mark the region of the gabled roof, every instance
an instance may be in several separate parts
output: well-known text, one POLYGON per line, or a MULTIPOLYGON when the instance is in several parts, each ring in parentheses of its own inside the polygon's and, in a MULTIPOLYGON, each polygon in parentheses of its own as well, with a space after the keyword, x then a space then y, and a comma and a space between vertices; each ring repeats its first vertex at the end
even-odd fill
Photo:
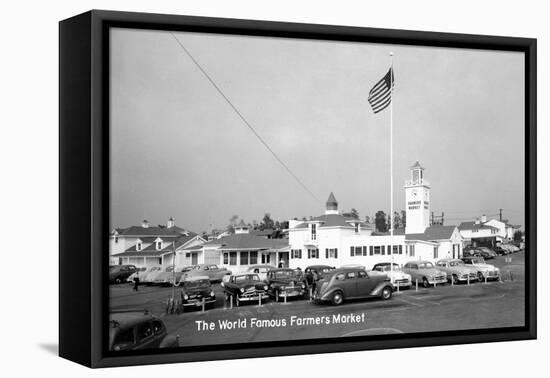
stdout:
POLYGON ((424 169, 417 160, 410 168, 412 169, 421 168, 419 169, 424 169))
POLYGON ((435 225, 427 228, 424 233, 406 234, 406 240, 436 241, 437 240, 446 240, 450 239, 453 233, 456 228, 454 225, 448 226, 435 225))
POLYGON ((489 229, 487 230, 493 229, 498 230, 498 228, 485 224, 481 223, 477 223, 474 221, 470 221, 466 222, 463 222, 458 226, 459 230, 472 230, 472 231, 476 230, 489 229))
POLYGON ((206 242, 203 246, 207 247, 220 246, 220 249, 256 249, 261 250, 270 249, 280 249, 288 246, 288 239, 268 239, 264 237, 248 234, 233 234, 206 242))
POLYGON ((367 224, 356 219, 352 217, 346 217, 342 215, 336 214, 324 214, 326 215, 319 216, 312 219, 303 223, 301 223, 294 227, 294 229, 302 229, 308 227, 308 223, 316 221, 322 223, 320 227, 343 227, 350 228, 354 227, 348 222, 359 222, 363 226, 368 226, 367 224))
POLYGON ((162 227, 153 227, 131 226, 124 229, 116 229, 120 236, 132 236, 136 237, 149 236, 172 237, 182 236, 183 234, 196 235, 195 233, 191 232, 179 227, 175 226, 170 228, 162 227))
MULTIPOLYGON (((197 236, 198 235, 191 235, 187 236, 182 236, 178 237, 175 241, 175 248, 177 249, 182 246, 189 242, 197 236)), ((163 249, 162 251, 167 252, 172 252, 173 250, 172 242, 170 242, 170 244, 164 248, 163 249)))
POLYGON ((236 227, 248 227, 246 223, 245 223, 243 219, 242 218, 236 227))

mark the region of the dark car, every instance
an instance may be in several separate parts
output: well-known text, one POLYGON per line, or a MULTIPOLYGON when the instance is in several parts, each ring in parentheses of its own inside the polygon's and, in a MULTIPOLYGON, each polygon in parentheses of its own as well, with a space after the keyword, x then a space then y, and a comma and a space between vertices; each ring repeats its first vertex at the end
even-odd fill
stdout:
POLYGON ((238 307, 241 302, 252 301, 258 301, 268 297, 267 291, 268 287, 266 283, 260 279, 259 275, 255 273, 244 273, 244 274, 231 275, 229 279, 221 284, 224 289, 225 297, 226 301, 233 300, 238 307))
POLYGON ((111 268, 109 272, 109 282, 118 284, 126 281, 128 277, 137 271, 136 266, 132 265, 118 265, 111 268))
POLYGON ((274 269, 267 272, 266 281, 268 288, 268 295, 277 301, 281 298, 300 297, 304 297, 307 287, 304 275, 301 271, 285 268, 278 269, 274 269))
POLYGON ((314 266, 309 266, 305 268, 304 274, 307 285, 314 287, 317 281, 321 279, 325 274, 329 273, 335 269, 335 266, 321 265, 312 265, 314 266))
POLYGON ((373 297, 379 297, 384 300, 391 299, 394 288, 390 280, 386 275, 376 274, 369 274, 364 269, 356 268, 340 268, 331 272, 324 277, 317 283, 313 298, 316 303, 330 302, 334 305, 340 305, 346 300, 373 297))
POLYGON ((483 257, 485 259, 491 259, 497 257, 497 255, 494 251, 487 247, 481 246, 483 247, 477 247, 476 250, 477 251, 479 252, 479 256, 483 257))
POLYGON ((207 276, 196 276, 180 281, 181 293, 181 298, 184 309, 187 307, 202 307, 203 302, 205 306, 213 306, 216 300, 215 294, 212 288, 211 282, 207 276))
POLYGON ((171 347, 179 347, 179 338, 167 335, 167 331, 163 321, 152 315, 146 311, 131 310, 125 311, 114 311, 110 313, 109 344, 109 350, 114 351, 121 351, 147 349, 171 347))

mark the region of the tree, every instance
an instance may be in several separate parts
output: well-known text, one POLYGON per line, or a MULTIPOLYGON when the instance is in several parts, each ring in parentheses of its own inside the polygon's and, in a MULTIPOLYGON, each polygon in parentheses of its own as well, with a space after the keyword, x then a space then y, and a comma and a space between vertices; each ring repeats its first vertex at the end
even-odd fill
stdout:
POLYGON ((401 210, 401 219, 402 227, 405 228, 406 226, 406 212, 405 210, 401 210))
POLYGON ((395 211, 394 210, 393 221, 393 228, 394 230, 398 228, 400 228, 401 222, 401 218, 399 212, 395 211))
POLYGON ((270 214, 266 212, 263 218, 261 226, 260 224, 260 229, 262 230, 269 229, 273 229, 274 227, 274 222, 271 218, 270 214))
POLYGON ((227 231, 232 234, 233 232, 234 234, 234 229, 237 224, 237 220, 239 219, 238 215, 233 215, 229 220, 229 224, 227 228, 227 231))
POLYGON ((280 222, 277 220, 274 225, 275 229, 278 229, 276 230, 280 229, 281 225, 280 227, 280 222))
POLYGON ((375 217, 375 227, 378 232, 386 232, 388 227, 387 228, 386 216, 385 212, 384 212, 380 210, 376 212, 375 217))
POLYGON ((371 217, 369 216, 365 216, 365 223, 370 224, 371 222, 371 217))
POLYGON ((522 238, 524 234, 521 230, 518 230, 514 232, 513 236, 513 240, 517 242, 523 241, 522 240, 522 238))
POLYGON ((356 209, 352 208, 349 213, 343 213, 342 215, 345 217, 357 219, 359 219, 359 213, 356 209))

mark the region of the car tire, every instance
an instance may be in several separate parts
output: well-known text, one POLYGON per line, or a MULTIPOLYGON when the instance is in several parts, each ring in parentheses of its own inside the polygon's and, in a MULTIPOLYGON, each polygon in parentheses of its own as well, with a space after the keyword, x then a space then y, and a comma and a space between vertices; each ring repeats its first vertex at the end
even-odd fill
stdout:
POLYGON ((122 282, 120 278, 118 276, 115 280, 115 284, 120 284, 122 282))
POLYGON ((479 282, 482 282, 484 279, 483 273, 482 272, 478 272, 478 278, 479 282))
POLYGON ((331 298, 331 303, 335 306, 341 305, 344 301, 344 297, 342 292, 341 291, 338 291, 334 292, 331 298))
POLYGON ((381 294, 380 296, 382 300, 387 300, 391 299, 393 291, 391 287, 387 286, 382 289, 381 294))
POLYGON ((451 281, 453 285, 457 285, 459 283, 458 278, 456 274, 453 274, 451 277, 451 281))
POLYGON ((425 288, 429 288, 430 284, 429 286, 429 282, 425 276, 422 281, 423 287, 425 288))

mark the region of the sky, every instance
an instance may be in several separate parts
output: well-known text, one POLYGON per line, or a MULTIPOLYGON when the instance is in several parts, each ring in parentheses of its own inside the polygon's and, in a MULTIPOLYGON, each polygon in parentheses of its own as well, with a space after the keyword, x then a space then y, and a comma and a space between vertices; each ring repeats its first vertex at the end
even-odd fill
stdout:
POLYGON ((522 53, 493 51, 191 33, 173 33, 270 147, 313 194, 306 192, 255 136, 181 48, 169 32, 125 29, 111 30, 110 138, 111 156, 111 228, 139 225, 144 218, 156 226, 173 216, 178 226, 197 232, 225 227, 233 214, 248 222, 261 219, 266 212, 280 220, 322 215, 329 194, 333 191, 341 210, 357 209, 361 217, 390 209, 390 108, 374 115, 367 100, 369 90, 388 71, 392 51, 396 90, 393 95, 393 144, 394 210, 405 209, 404 181, 410 177, 409 167, 417 160, 426 168, 425 177, 431 184, 431 210, 438 214, 445 212, 445 224, 456 224, 485 214, 494 218, 502 207, 504 218, 515 224, 524 224, 524 62, 522 53))

